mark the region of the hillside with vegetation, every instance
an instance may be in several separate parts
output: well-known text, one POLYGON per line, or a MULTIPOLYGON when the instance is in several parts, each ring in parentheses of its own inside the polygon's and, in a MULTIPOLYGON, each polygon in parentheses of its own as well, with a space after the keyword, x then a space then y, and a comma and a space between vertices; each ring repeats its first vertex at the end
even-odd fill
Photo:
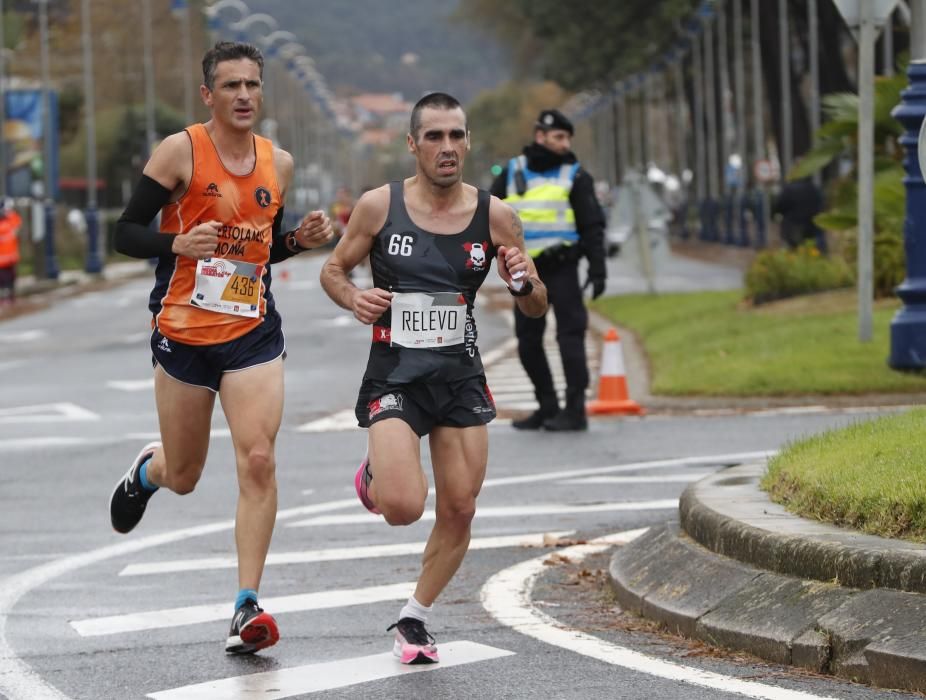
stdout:
POLYGON ((427 91, 440 90, 450 92, 466 103, 482 90, 494 87, 509 77, 506 52, 496 39, 455 17, 459 0, 329 0, 294 2, 290 0, 250 0, 248 6, 255 12, 265 12, 276 18, 281 26, 298 36, 335 94, 355 92, 399 92, 412 101, 427 91))

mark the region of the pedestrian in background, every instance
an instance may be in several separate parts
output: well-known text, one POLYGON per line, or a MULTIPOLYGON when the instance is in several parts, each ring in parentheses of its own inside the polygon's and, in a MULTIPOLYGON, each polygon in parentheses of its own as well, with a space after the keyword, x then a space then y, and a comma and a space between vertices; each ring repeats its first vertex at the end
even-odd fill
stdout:
POLYGON ((15 300, 15 291, 16 269, 20 259, 18 233, 22 223, 22 219, 9 203, 5 202, 0 205, 0 306, 13 304, 15 300))
POLYGON ((780 235, 783 242, 791 249, 795 249, 809 241, 814 243, 819 251, 825 254, 827 250, 825 235, 822 229, 815 224, 814 217, 823 211, 824 199, 820 187, 810 178, 803 178, 798 180, 786 182, 774 203, 772 209, 772 214, 780 217, 780 235))
POLYGON ((341 186, 336 190, 335 200, 332 204, 329 211, 330 220, 335 233, 338 238, 342 237, 344 233, 354 207, 354 202, 353 197, 349 188, 345 186, 341 186))
POLYGON ((605 291, 606 273, 604 236, 605 216, 597 200, 593 177, 580 166, 571 150, 573 124, 557 109, 541 111, 534 129, 534 141, 523 149, 522 155, 512 158, 493 183, 490 192, 514 207, 523 222, 526 248, 548 290, 548 302, 553 307, 557 326, 557 339, 567 385, 565 407, 560 409, 549 364, 542 347, 547 317, 529 318, 515 305, 515 326, 520 360, 532 383, 539 408, 529 416, 511 423, 517 430, 586 430, 585 394, 589 381, 585 350, 585 336, 589 320, 579 280, 578 265, 582 256, 588 259, 588 275, 584 288, 592 287, 592 299, 599 297, 605 291))

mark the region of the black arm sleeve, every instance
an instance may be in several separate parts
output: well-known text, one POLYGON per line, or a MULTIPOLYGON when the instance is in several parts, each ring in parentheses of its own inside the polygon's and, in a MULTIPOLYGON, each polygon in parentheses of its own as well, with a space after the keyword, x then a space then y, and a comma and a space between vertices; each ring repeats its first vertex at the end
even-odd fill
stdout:
POLYGON ((269 260, 269 264, 273 264, 287 259, 302 251, 292 251, 286 246, 285 239, 287 232, 282 231, 282 226, 284 210, 282 205, 278 210, 272 225, 272 240, 269 260))
POLYGON ((507 195, 507 188, 508 170, 506 166, 498 176, 494 179, 490 189, 490 194, 502 199, 504 199, 507 195))
POLYGON ((148 228, 151 222, 163 206, 168 203, 171 192, 149 176, 143 174, 135 189, 125 210, 116 223, 114 244, 117 251, 128 256, 139 258, 148 258, 172 255, 172 246, 174 234, 158 232, 148 228))
POLYGON ((583 253, 589 262, 589 272, 594 276, 606 276, 604 233, 605 229, 605 219, 603 211, 595 195, 593 178, 590 174, 580 168, 576 175, 570 195, 570 202, 576 218, 576 223, 580 238, 580 243, 583 253))

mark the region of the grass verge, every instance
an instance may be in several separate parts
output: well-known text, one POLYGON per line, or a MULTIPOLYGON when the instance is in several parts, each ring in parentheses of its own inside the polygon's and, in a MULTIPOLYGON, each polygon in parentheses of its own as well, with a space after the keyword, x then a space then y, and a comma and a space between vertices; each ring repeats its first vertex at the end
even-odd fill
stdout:
POLYGON ((740 291, 679 294, 618 296, 598 300, 592 306, 613 321, 636 332, 645 346, 652 374, 651 387, 653 394, 719 396, 781 396, 807 394, 852 394, 926 391, 926 373, 898 373, 887 366, 890 321, 900 304, 895 300, 880 301, 874 306, 874 341, 863 344, 858 341, 854 291, 829 292, 786 300, 754 308, 742 306, 740 291))
POLYGON ((926 409, 916 409, 900 415, 892 415, 834 430, 792 443, 770 461, 769 471, 761 483, 772 499, 798 515, 849 527, 880 536, 926 542, 926 409))

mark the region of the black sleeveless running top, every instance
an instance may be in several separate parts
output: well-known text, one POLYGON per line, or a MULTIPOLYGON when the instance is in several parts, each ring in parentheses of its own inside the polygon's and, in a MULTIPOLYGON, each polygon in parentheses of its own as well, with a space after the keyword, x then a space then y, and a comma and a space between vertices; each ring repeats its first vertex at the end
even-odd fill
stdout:
MULTIPOLYGON (((462 342, 452 342, 449 346, 413 347, 400 346, 391 338, 394 308, 389 308, 373 325, 373 338, 365 378, 397 383, 430 380, 444 382, 464 379, 484 373, 477 345, 477 333, 473 310, 476 293, 485 279, 496 253, 491 241, 489 222, 490 193, 479 189, 477 206, 471 221, 462 232, 454 234, 436 234, 421 229, 412 222, 404 203, 404 182, 390 182, 390 204, 386 223, 376 237, 370 256, 374 286, 397 293, 425 293, 437 299, 452 299, 462 315, 462 342)), ((433 313, 430 320, 423 313, 421 318, 408 319, 396 317, 396 322, 420 331, 420 325, 439 324, 433 313)), ((442 332, 432 329, 432 340, 442 332)))

